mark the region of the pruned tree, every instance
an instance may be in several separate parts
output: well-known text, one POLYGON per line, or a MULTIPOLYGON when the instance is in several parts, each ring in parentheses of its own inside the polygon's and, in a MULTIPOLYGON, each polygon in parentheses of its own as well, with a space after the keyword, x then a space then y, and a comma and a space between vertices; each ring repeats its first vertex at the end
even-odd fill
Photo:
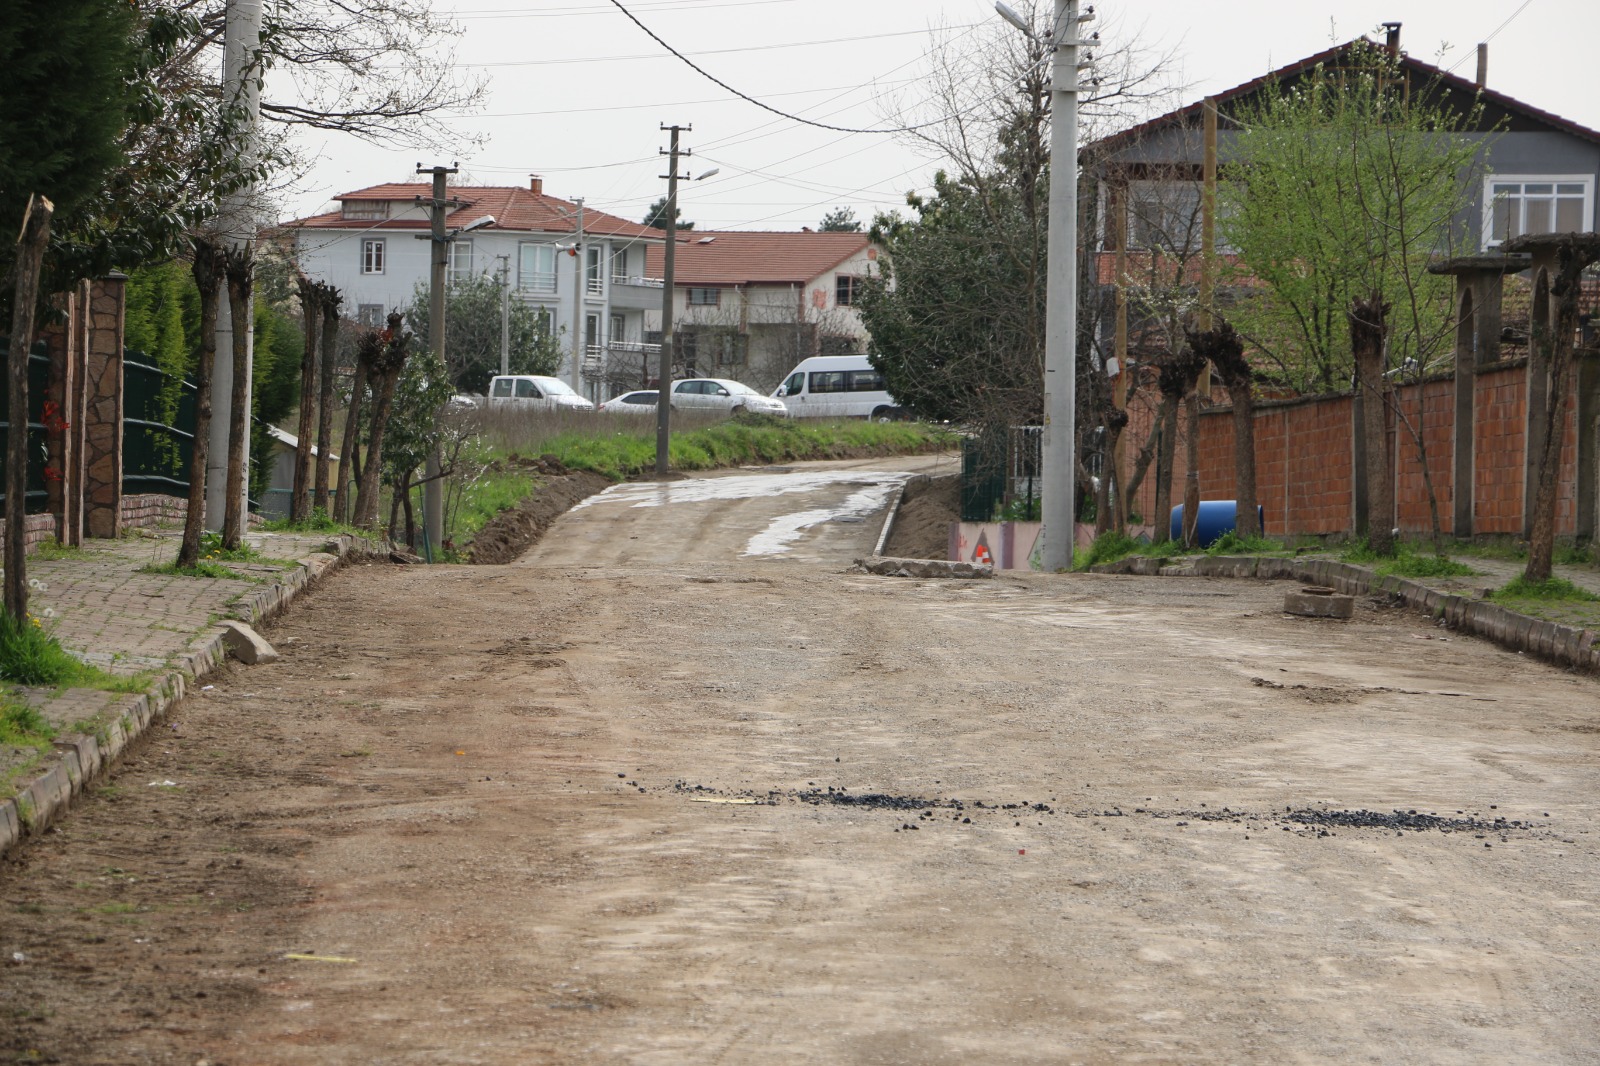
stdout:
POLYGON ((199 562, 204 523, 208 456, 212 416, 211 377, 216 351, 216 332, 225 267, 224 257, 219 245, 205 237, 196 237, 193 244, 191 268, 199 298, 198 358, 194 373, 195 411, 186 516, 177 562, 179 568, 193 568, 199 562))
POLYGON ((312 476, 312 459, 310 441, 314 426, 316 390, 319 376, 318 346, 320 341, 324 286, 301 273, 297 278, 297 292, 301 306, 304 340, 300 379, 297 442, 289 515, 292 522, 301 522, 307 517, 309 493, 308 486, 312 476))
POLYGON ((1353 298, 1348 314, 1348 334, 1351 341, 1362 420, 1361 431, 1365 457, 1365 468, 1368 546, 1380 556, 1394 555, 1395 497, 1386 423, 1389 389, 1385 369, 1385 354, 1390 306, 1376 290, 1370 296, 1353 298))
POLYGON ((1165 355, 1158 363, 1158 386, 1162 399, 1158 414, 1159 432, 1156 436, 1159 450, 1156 467, 1155 512, 1151 517, 1153 525, 1153 540, 1158 544, 1170 538, 1170 513, 1172 509, 1172 482, 1178 426, 1179 409, 1185 398, 1193 393, 1206 364, 1204 358, 1185 346, 1165 355))
POLYGON ((360 432, 371 373, 372 359, 382 347, 368 339, 376 334, 365 333, 358 337, 355 348, 355 364, 345 418, 340 455, 339 477, 334 490, 331 516, 336 523, 346 523, 351 511, 350 500, 352 483, 358 483, 361 471, 359 451, 360 432))
POLYGON ((1229 322, 1220 318, 1210 331, 1193 330, 1188 333, 1188 345, 1214 367, 1231 400, 1234 442, 1236 515, 1235 532, 1241 538, 1260 537, 1256 472, 1254 420, 1255 413, 1254 372, 1244 353, 1244 342, 1229 322))
POLYGON ((326 515, 329 508, 330 472, 335 385, 341 322, 340 313, 343 297, 341 291, 329 285, 321 301, 320 378, 317 394, 317 428, 313 507, 326 515))
POLYGON ((245 482, 249 444, 249 405, 251 377, 251 297, 253 282, 253 243, 248 241, 225 249, 224 268, 232 327, 232 382, 229 415, 226 490, 222 546, 230 551, 241 546, 245 524, 245 482))
POLYGON ((376 526, 382 474, 383 443, 398 382, 409 355, 412 334, 402 329, 403 318, 397 311, 388 315, 388 328, 384 332, 368 334, 358 342, 365 352, 373 397, 366 449, 355 506, 354 524, 369 529, 376 526))
POLYGON ((43 260, 49 242, 54 206, 49 199, 41 196, 30 196, 22 221, 19 249, 12 267, 13 283, 9 346, 7 355, 8 419, 5 484, 4 606, 13 626, 27 623, 28 587, 26 576, 26 509, 29 409, 29 354, 32 347, 35 314, 40 298, 39 283, 43 260))

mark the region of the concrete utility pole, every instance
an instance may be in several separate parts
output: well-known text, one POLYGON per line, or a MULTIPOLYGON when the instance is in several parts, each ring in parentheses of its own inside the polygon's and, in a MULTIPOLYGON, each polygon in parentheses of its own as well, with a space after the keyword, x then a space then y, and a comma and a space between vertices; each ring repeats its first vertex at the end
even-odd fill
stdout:
POLYGON ((586 295, 585 273, 586 269, 585 226, 585 215, 584 198, 578 197, 573 200, 577 207, 576 220, 576 234, 573 248, 574 264, 574 301, 572 339, 572 364, 570 374, 570 384, 575 392, 583 393, 581 374, 582 362, 585 351, 582 328, 586 295))
POLYGON ((1051 85, 1052 136, 1047 265, 1046 364, 1044 390, 1045 424, 1043 434, 1042 538, 1041 562, 1045 571, 1069 570, 1072 566, 1075 529, 1076 446, 1077 228, 1078 175, 1077 171, 1079 6, 1077 0, 1056 0, 1051 42, 1054 52, 1051 85))
MULTIPOLYGON (((447 213, 454 203, 447 198, 447 176, 458 172, 456 167, 435 166, 427 169, 419 165, 416 173, 432 175, 431 197, 427 201, 431 210, 431 227, 429 237, 432 251, 430 279, 429 328, 428 344, 433 353, 443 361, 445 354, 445 310, 446 284, 450 239, 446 226, 447 213)), ((426 460, 424 491, 424 532, 430 559, 438 551, 443 539, 443 495, 440 458, 436 448, 426 460)))
MULTIPOLYGON (((659 353, 656 473, 658 477, 667 475, 669 468, 670 418, 670 393, 672 378, 674 288, 676 224, 676 201, 680 152, 679 137, 681 131, 692 131, 692 126, 660 125, 661 130, 670 130, 670 149, 659 152, 669 156, 668 189, 665 211, 664 282, 662 321, 662 339, 659 353)), ((685 148, 680 154, 687 156, 693 153, 685 148)))
MULTIPOLYGON (((260 90, 263 71, 260 61, 263 0, 228 0, 224 33, 223 83, 225 108, 237 109, 237 154, 244 160, 253 160, 257 152, 260 90)), ((222 530, 226 515, 230 423, 232 419, 234 325, 228 299, 222 299, 219 306, 211 384, 212 412, 207 459, 205 521, 209 529, 222 530)), ((255 187, 249 186, 228 196, 219 207, 218 227, 224 248, 237 249, 252 242, 256 226, 252 208, 255 187)), ((253 330, 249 320, 241 325, 252 348, 249 363, 253 369, 253 330)), ((244 392, 246 407, 252 403, 248 376, 244 392)), ((241 479, 244 493, 248 495, 248 476, 241 479)))
POLYGON ((509 375, 510 331, 509 327, 510 279, 509 254, 504 254, 497 256, 501 264, 501 336, 500 375, 509 375))

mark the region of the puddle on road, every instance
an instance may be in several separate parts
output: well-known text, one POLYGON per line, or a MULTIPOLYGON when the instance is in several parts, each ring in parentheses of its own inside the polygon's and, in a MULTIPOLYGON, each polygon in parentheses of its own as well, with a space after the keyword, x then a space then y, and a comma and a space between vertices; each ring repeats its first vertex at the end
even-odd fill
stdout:
POLYGON ((905 482, 912 474, 901 472, 850 470, 776 474, 744 475, 673 482, 641 482, 614 486, 577 504, 572 510, 609 505, 651 507, 756 498, 811 492, 840 485, 861 486, 843 501, 831 507, 810 509, 773 518, 764 531, 750 538, 741 556, 766 556, 786 553, 807 529, 826 522, 860 520, 881 508, 894 488, 905 482))

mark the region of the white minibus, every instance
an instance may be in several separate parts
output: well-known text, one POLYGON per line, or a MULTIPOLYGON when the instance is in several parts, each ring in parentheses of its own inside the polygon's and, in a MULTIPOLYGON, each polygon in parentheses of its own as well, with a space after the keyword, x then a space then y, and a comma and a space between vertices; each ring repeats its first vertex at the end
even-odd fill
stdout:
POLYGON ((881 373, 872 367, 865 355, 813 356, 800 362, 772 394, 784 402, 791 417, 858 417, 884 421, 897 419, 908 416, 886 390, 881 373))

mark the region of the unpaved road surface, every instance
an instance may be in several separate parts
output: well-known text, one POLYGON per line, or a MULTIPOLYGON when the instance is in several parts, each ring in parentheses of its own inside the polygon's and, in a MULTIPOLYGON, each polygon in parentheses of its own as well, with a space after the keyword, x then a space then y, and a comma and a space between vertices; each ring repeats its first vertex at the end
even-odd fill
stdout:
POLYGON ((1285 618, 1281 586, 1226 580, 1032 576, 960 583, 866 577, 846 570, 877 526, 850 520, 878 490, 874 463, 800 493, 766 486, 624 489, 567 515, 531 557, 502 568, 354 566, 307 599, 270 633, 287 657, 273 666, 237 669, 176 711, 91 800, 0 870, 0 1047, 6 1061, 127 1064, 631 1064, 1592 1063, 1600 1060, 1596 843, 1600 686, 1367 602, 1349 624, 1285 618), (740 555, 787 535, 783 515, 836 510, 770 554, 740 555))

